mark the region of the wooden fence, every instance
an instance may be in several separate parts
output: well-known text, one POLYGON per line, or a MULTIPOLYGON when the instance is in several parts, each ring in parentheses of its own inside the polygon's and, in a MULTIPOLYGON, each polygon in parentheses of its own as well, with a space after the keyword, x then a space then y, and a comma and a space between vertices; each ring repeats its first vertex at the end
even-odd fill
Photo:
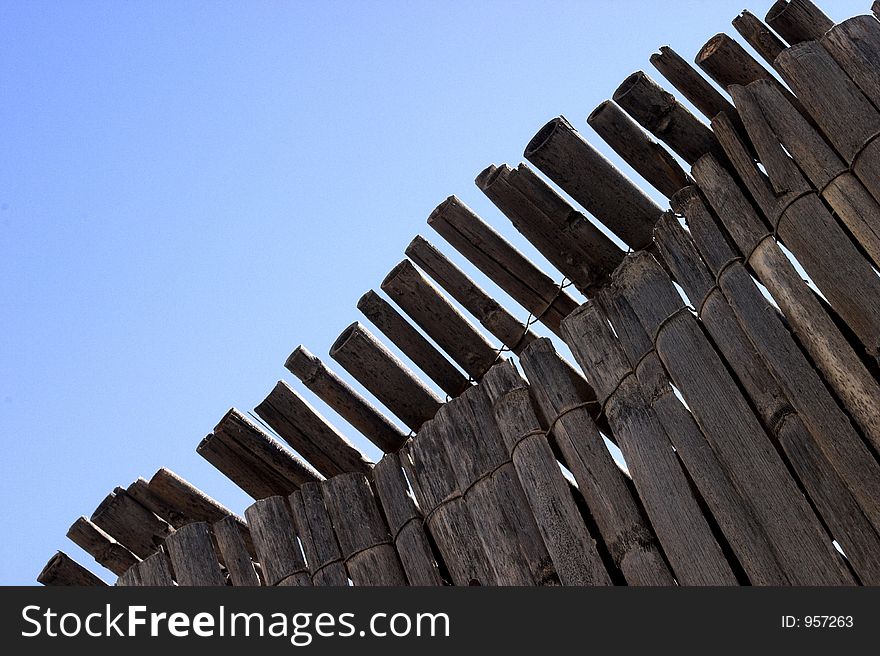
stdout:
MULTIPOLYGON (((698 52, 695 69, 666 45, 649 58, 656 69, 705 119, 695 116, 676 96, 640 70, 589 115, 588 124, 670 204, 665 210, 608 161, 562 116, 548 122, 525 147, 526 164, 489 166, 476 177, 476 185, 565 278, 560 282, 541 270, 454 195, 441 203, 428 217, 429 226, 523 309, 506 310, 428 240, 417 235, 380 287, 363 295, 357 306, 383 338, 356 322, 341 332, 329 355, 409 430, 409 434, 301 345, 285 362, 291 374, 386 455, 374 465, 287 382, 279 382, 255 411, 266 429, 233 408, 198 446, 199 453, 255 500, 241 518, 167 469, 114 491, 67 534, 124 585, 843 585, 880 583, 880 86, 880 8, 836 25, 809 0, 779 0, 762 21, 747 11, 733 19, 735 29, 765 61, 758 61, 731 36, 717 34, 698 52), (538 321, 570 348, 576 367, 557 353, 559 343, 532 331, 538 321), (394 344, 420 371, 407 367, 381 340, 394 344), (625 468, 611 455, 610 443, 620 450, 625 468), (544 177, 582 206, 577 210, 544 177)), ((45 584, 102 584, 99 578, 60 552, 38 577, 45 584)))

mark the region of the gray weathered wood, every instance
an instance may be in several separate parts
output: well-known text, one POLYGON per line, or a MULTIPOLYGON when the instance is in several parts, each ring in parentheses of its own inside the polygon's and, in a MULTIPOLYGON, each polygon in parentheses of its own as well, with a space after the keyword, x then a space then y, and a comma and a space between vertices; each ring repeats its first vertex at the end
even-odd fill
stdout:
POLYGON ((476 327, 461 314, 415 267, 409 260, 405 259, 393 268, 381 283, 381 289, 463 369, 477 381, 499 357, 498 352, 476 327))
POLYGON ((765 18, 766 22, 790 44, 794 45, 804 41, 817 40, 834 25, 833 21, 817 6, 809 0, 777 0, 770 8, 765 18))
POLYGON ((71 558, 63 552, 57 551, 49 560, 36 578, 39 583, 46 586, 106 586, 105 582, 71 558))
POLYGON ((447 394, 454 397, 464 391, 470 384, 466 376, 454 365, 398 312, 386 301, 371 289, 359 299, 357 307, 376 327, 447 394))
MULTIPOLYGON (((213 534, 232 586, 260 586, 260 581, 251 558, 252 545, 249 549, 244 539, 239 522, 239 518, 229 515, 215 522, 212 527, 213 534)), ((250 537, 250 531, 246 534, 250 537)))
POLYGON ((406 441, 406 434, 396 426, 373 405, 322 363, 320 359, 312 354, 302 346, 298 346, 287 359, 285 367, 300 379, 306 387, 313 392, 364 436, 384 452, 395 452, 406 441))
POLYGON ((127 548, 138 557, 145 558, 154 552, 172 530, 169 524, 144 507, 131 497, 124 488, 116 487, 99 505, 90 517, 92 522, 127 548))
POLYGON ((647 247, 651 240, 651 229, 658 215, 659 206, 581 136, 563 116, 550 121, 541 128, 526 146, 524 156, 594 216, 634 249, 647 247))
POLYGON ((584 215, 576 210, 525 164, 520 164, 515 170, 504 164, 500 166, 490 165, 476 177, 476 184, 511 221, 515 228, 539 250, 556 268, 567 276, 581 292, 585 292, 601 284, 622 259, 623 251, 584 215))
POLYGON ((257 501, 246 509, 245 514, 253 538, 266 586, 311 586, 310 576, 300 548, 285 497, 281 496, 271 496, 257 501))
POLYGON ((126 570, 139 561, 139 558, 108 534, 85 517, 80 517, 72 524, 67 533, 67 537, 95 558, 96 562, 105 567, 118 576, 122 575, 126 570))
POLYGON ((368 474, 372 465, 362 453, 355 447, 310 404, 284 381, 279 381, 269 395, 255 408, 255 412, 281 437, 320 473, 327 477, 346 472, 355 471, 368 474))
POLYGON ((732 21, 732 25, 750 46, 770 65, 774 67, 776 58, 787 46, 763 21, 745 9, 732 21))
POLYGON ((319 484, 309 483, 291 495, 289 499, 293 520, 304 551, 313 585, 320 586, 348 586, 348 576, 342 555, 332 523, 324 502, 324 498, 319 484))
POLYGON ((706 157, 693 166, 693 174, 703 192, 740 251, 751 255, 746 260, 782 310, 796 335, 839 398, 875 449, 880 448, 880 387, 861 361, 776 243, 766 236, 766 228, 729 173, 714 158, 706 157))
POLYGON ((179 586, 225 586, 226 582, 214 549, 209 525, 205 522, 195 522, 179 528, 166 538, 165 544, 174 572, 175 578, 179 586))
POLYGON ((708 127, 698 119, 670 93, 666 91, 643 72, 639 71, 625 79, 613 94, 612 99, 643 127, 667 145, 687 162, 691 164, 704 154, 711 152, 719 152, 720 148, 708 127))
POLYGON ((560 321, 577 306, 577 302, 544 272, 539 269, 479 217, 457 197, 451 196, 438 206, 428 218, 428 224, 466 258, 501 288, 555 333, 558 334, 560 321))
POLYGON ((778 559, 791 584, 849 584, 852 580, 816 516, 797 486, 730 374, 693 316, 687 311, 666 273, 649 255, 636 253, 628 257, 615 276, 615 281, 648 333, 656 336, 654 340, 657 352, 728 473, 752 504, 753 512, 775 547, 778 559))
POLYGON ((834 26, 821 38, 820 42, 859 87, 864 94, 872 101, 875 107, 880 107, 880 22, 870 15, 854 16, 834 26))
POLYGON ((361 324, 354 322, 343 331, 331 347, 330 355, 407 426, 414 431, 435 415, 443 400, 432 390, 410 369, 361 324))
POLYGON ((167 587, 172 586, 174 582, 171 568, 167 554, 163 550, 159 550, 133 567, 137 570, 136 581, 138 586, 149 587, 167 587))
POLYGON ((219 422, 212 433, 199 444, 196 451, 242 489, 256 499, 279 494, 288 494, 306 482, 318 480, 319 474, 288 450, 279 442, 268 435, 233 407, 219 422))
POLYGON ((423 525, 423 515, 410 492, 398 454, 386 454, 374 467, 374 483, 398 553, 409 583, 414 586, 436 586, 444 584, 423 525))
POLYGON ((596 542, 585 525, 566 481, 562 475, 532 406, 527 385, 518 374, 512 363, 499 363, 487 374, 484 385, 494 408, 494 415, 511 459, 560 581, 564 585, 608 585, 611 581, 596 548, 596 542))
POLYGON ((657 53, 651 55, 650 62, 670 83, 709 120, 720 112, 731 112, 733 108, 729 101, 692 66, 668 46, 662 46, 657 53))
POLYGON ((327 510, 332 521, 350 579, 357 586, 384 585, 407 585, 407 579, 392 541, 392 537, 377 504, 367 479, 363 475, 353 473, 339 475, 321 483, 321 488, 327 510))

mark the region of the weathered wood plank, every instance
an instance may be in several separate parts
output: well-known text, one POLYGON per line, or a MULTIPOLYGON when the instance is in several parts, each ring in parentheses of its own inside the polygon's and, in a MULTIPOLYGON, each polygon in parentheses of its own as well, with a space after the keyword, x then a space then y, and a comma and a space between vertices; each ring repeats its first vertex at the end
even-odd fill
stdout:
POLYGON ((105 582, 71 558, 63 552, 57 551, 49 560, 37 577, 37 581, 44 586, 106 586, 105 582))
POLYGON ((766 22, 791 45, 818 39, 834 25, 833 21, 817 6, 809 0, 777 0, 770 8, 765 18, 766 22))
MULTIPOLYGON (((215 522, 212 527, 213 534, 227 571, 232 586, 260 586, 260 581, 251 557, 253 546, 249 547, 245 541, 239 524, 241 520, 235 516, 229 515, 215 522)), ((250 531, 246 534, 250 537, 250 531)))
POLYGON ((695 69, 669 46, 662 46, 657 53, 651 55, 650 62, 671 84, 709 120, 720 112, 731 112, 733 105, 695 69))
POLYGON ((92 522, 140 558, 145 558, 154 552, 172 530, 169 524, 145 508, 131 497, 124 488, 118 487, 99 504, 91 517, 92 522))
POLYGON ((225 586, 226 582, 214 549, 209 525, 205 522, 195 522, 186 525, 175 531, 166 539, 165 544, 173 568, 175 579, 180 586, 225 586))
MULTIPOLYGON (((750 46, 771 66, 775 66, 775 59, 787 46, 763 21, 745 9, 732 21, 732 25, 750 46)), ((710 119, 716 114, 713 114, 710 119)))
POLYGON ((67 537, 95 558, 96 562, 105 567, 118 576, 120 576, 133 565, 138 562, 139 558, 107 533, 93 523, 87 517, 80 517, 72 524, 67 533, 67 537))
POLYGON ((279 496, 271 496, 257 501, 246 509, 245 514, 253 538, 266 586, 311 586, 310 576, 300 548, 285 497, 279 496))
POLYGON ((168 557, 164 550, 159 550, 133 567, 138 571, 135 577, 136 582, 135 585, 146 587, 168 587, 174 584, 173 576, 168 557))
POLYGON ((850 18, 832 27, 820 40, 821 45, 827 50, 876 107, 880 106, 880 22, 870 15, 863 15, 850 18))
POLYGON ((313 585, 320 586, 348 586, 348 575, 331 519, 326 508, 320 485, 315 483, 309 483, 291 495, 289 500, 295 527, 304 551, 313 585))

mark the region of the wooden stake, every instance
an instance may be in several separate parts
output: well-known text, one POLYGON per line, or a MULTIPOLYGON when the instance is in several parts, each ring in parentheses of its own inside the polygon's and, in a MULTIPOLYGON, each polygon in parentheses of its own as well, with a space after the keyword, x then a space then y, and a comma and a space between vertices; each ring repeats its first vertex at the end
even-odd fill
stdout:
POLYGON ((265 581, 266 586, 307 586, 311 585, 308 569, 305 564, 285 498, 281 496, 271 496, 257 501, 245 510, 245 514, 254 542, 265 581))
POLYGON ((393 268, 381 283, 381 288, 400 307, 463 369, 475 380, 479 380, 498 358, 499 354, 489 341, 428 281, 424 278, 410 261, 405 259, 393 268))
POLYGON ((625 79, 613 94, 612 99, 643 127, 669 146, 675 152, 690 164, 706 153, 720 150, 709 128, 699 120, 671 94, 662 88, 642 71, 638 71, 625 79))
POLYGON ((447 394, 453 397, 464 391, 470 384, 466 376, 456 367, 397 311, 374 291, 370 290, 364 294, 358 302, 357 307, 384 335, 402 351, 447 394))
MULTIPOLYGON (((745 9, 732 21, 732 25, 752 48, 771 66, 775 66, 775 59, 787 46, 772 30, 757 17, 745 9)), ((715 117, 713 113, 709 118, 715 117)))
POLYGON ((327 477, 346 472, 354 471, 368 474, 372 466, 365 456, 354 446, 312 406, 284 381, 279 381, 267 398, 255 408, 256 413, 279 435, 320 473, 327 477))
POLYGON ((442 400, 362 325, 356 322, 345 329, 331 347, 329 355, 333 358, 413 431, 417 431, 423 423, 433 417, 442 404, 442 400))
POLYGON ((367 479, 362 474, 341 474, 323 482, 321 486, 326 507, 334 527, 350 578, 355 586, 396 585, 407 585, 407 579, 391 539, 391 535, 378 507, 367 479))
POLYGON ((313 586, 348 586, 348 575, 331 519, 325 506, 323 495, 319 484, 309 483, 291 495, 289 500, 295 526, 306 557, 313 586))
MULTIPOLYGON (((252 544, 250 548, 245 541, 239 523, 239 518, 231 515, 223 518, 213 524, 212 530, 232 585, 237 586, 260 586, 260 581, 251 558, 251 553, 255 553, 252 544)), ((248 531, 248 539, 251 533, 248 531)))
POLYGON ((322 363, 320 359, 312 354, 302 346, 298 346, 286 361, 285 367, 300 379, 306 387, 313 392, 383 452, 394 452, 406 441, 406 434, 398 428, 374 406, 322 363))
POLYGON ((516 229, 532 243, 556 268, 567 276, 580 291, 584 292, 602 284, 622 258, 624 253, 585 216, 577 211, 526 165, 521 163, 515 170, 505 165, 488 167, 477 176, 476 184, 511 221, 516 229))
POLYGON ((848 19, 834 26, 821 38, 820 42, 859 87, 864 94, 872 101, 875 107, 880 107, 880 74, 877 69, 880 65, 880 22, 870 15, 862 15, 848 19))
POLYGON ((409 492, 407 483, 398 454, 386 454, 374 467, 374 479, 376 490, 391 532, 394 537, 394 543, 410 585, 417 586, 438 586, 444 584, 441 576, 426 533, 423 526, 423 516, 409 492))
POLYGON ((822 10, 809 0, 777 0, 772 6, 768 12, 765 19, 769 26, 781 35, 789 44, 794 45, 805 41, 818 40, 835 24, 822 10))
POLYGON ((560 321, 577 306, 577 302, 555 282, 526 258, 455 196, 451 196, 437 207, 428 218, 428 224, 438 232, 448 242, 507 293, 558 335, 560 321))
POLYGON ((692 66, 672 49, 668 46, 662 46, 657 53, 651 55, 650 62, 672 85, 706 117, 710 119, 721 111, 730 112, 733 108, 727 99, 714 87, 692 66))
POLYGON ((127 548, 138 557, 145 558, 156 551, 158 545, 162 543, 172 530, 168 524, 134 500, 123 488, 117 486, 99 505, 91 516, 92 522, 127 548))
POLYGON ((118 576, 122 574, 140 559, 133 554, 125 547, 85 517, 80 517, 72 524, 67 533, 67 537, 95 558, 96 562, 105 567, 118 576))
POLYGON ((106 586, 106 583, 63 552, 57 551, 50 559, 37 577, 37 581, 44 586, 106 586))
POLYGON ((164 587, 174 586, 174 582, 168 558, 164 551, 159 550, 154 553, 128 570, 117 582, 117 586, 164 587))
POLYGON ((181 586, 226 586, 226 580, 221 571, 217 556, 214 550, 209 525, 204 522, 195 522, 178 529, 167 538, 165 543, 174 571, 176 582, 181 586))

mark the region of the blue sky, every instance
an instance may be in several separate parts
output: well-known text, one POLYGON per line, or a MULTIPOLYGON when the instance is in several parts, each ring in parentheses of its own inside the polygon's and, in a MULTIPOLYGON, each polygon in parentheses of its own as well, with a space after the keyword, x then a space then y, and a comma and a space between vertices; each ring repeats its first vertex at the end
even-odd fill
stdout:
MULTIPOLYGON (((250 500, 195 453, 195 448, 230 406, 251 410, 281 377, 291 382, 373 458, 377 452, 310 395, 282 368, 286 356, 300 342, 323 359, 337 334, 359 315, 355 301, 401 259, 406 244, 419 232, 450 255, 452 251, 424 223, 434 206, 454 192, 559 279, 472 184, 476 174, 490 163, 519 163, 527 140, 550 118, 563 113, 600 149, 584 118, 630 73, 642 68, 655 78, 647 57, 665 43, 690 60, 710 36, 729 27, 745 0, 702 2, 597 1, 561 2, 48 2, 0 0, 0 333, 0 407, 3 413, 0 479, 5 537, 0 543, 0 584, 30 584, 55 549, 64 550, 103 576, 108 575, 64 536, 78 515, 89 515, 107 493, 165 465, 240 513, 250 500)), ((869 0, 824 2, 835 20, 868 10, 869 0)), ((762 0, 750 10, 762 16, 771 2, 762 0)), ((466 267, 480 284, 497 291, 485 278, 466 267)), ((518 317, 528 313, 508 301, 518 317)))

